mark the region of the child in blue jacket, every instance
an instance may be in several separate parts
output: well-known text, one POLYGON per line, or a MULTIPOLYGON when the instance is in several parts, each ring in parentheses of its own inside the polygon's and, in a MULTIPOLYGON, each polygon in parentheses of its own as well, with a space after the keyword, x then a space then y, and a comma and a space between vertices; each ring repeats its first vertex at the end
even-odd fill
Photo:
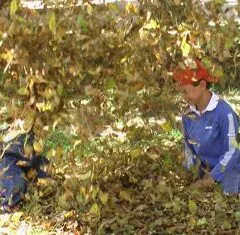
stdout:
POLYGON ((182 118, 184 134, 185 150, 185 166, 189 169, 193 166, 198 166, 200 179, 191 186, 194 188, 201 189, 212 186, 216 182, 220 183, 224 192, 229 193, 240 193, 240 153, 237 144, 236 137, 238 133, 239 122, 237 114, 233 110, 230 105, 208 89, 209 84, 219 81, 207 71, 199 60, 195 60, 195 68, 186 67, 183 69, 178 67, 174 72, 174 78, 178 83, 180 89, 189 105, 189 110, 182 118))

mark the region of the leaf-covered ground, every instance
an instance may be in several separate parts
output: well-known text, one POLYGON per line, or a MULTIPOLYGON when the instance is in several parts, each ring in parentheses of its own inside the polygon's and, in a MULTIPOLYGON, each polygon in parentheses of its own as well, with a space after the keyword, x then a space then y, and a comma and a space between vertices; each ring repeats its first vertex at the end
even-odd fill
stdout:
MULTIPOLYGON (((83 7, 72 7, 72 1, 66 1, 66 8, 35 11, 20 8, 18 0, 2 1, 0 9, 0 65, 1 109, 0 114, 8 120, 18 117, 25 119, 28 128, 33 128, 38 139, 35 145, 37 153, 44 150, 51 162, 50 171, 52 178, 32 183, 20 207, 15 209, 15 214, 0 214, 0 234, 239 234, 240 212, 238 196, 224 196, 218 186, 206 192, 190 191, 189 186, 194 177, 184 171, 182 165, 181 135, 179 117, 179 102, 174 102, 173 93, 171 86, 171 70, 185 57, 199 56, 212 74, 219 77, 223 88, 228 84, 238 86, 239 62, 239 17, 228 16, 229 12, 222 9, 224 1, 210 1, 204 6, 199 6, 190 1, 155 1, 141 0, 139 6, 128 4, 123 9, 114 4, 96 7, 86 2, 83 7), (52 129, 56 129, 46 138, 47 133, 52 129)), ((229 97, 239 111, 239 94, 232 90, 229 97)))
MULTIPOLYGON (((60 131, 55 131, 48 139, 46 144, 57 151, 52 159, 51 171, 53 175, 52 179, 47 179, 32 183, 20 208, 16 208, 13 214, 0 214, 0 234, 240 234, 240 196, 222 194, 220 187, 216 186, 206 191, 194 191, 189 188, 190 183, 194 179, 194 175, 185 172, 182 166, 181 142, 182 138, 177 120, 174 127, 171 122, 161 119, 157 119, 136 115, 127 121, 118 121, 112 126, 108 126, 99 136, 95 137, 89 142, 81 143, 71 146, 71 138, 60 131), (63 151, 57 150, 59 145, 63 147, 63 151), (70 148, 74 148, 74 155, 70 148)), ((236 91, 232 91, 226 96, 235 108, 239 110, 238 97, 236 91)))

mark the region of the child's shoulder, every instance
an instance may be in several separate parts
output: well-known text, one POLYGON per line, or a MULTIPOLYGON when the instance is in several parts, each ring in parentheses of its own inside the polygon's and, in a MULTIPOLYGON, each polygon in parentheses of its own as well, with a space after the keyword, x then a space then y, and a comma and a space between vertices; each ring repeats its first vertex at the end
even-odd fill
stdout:
POLYGON ((216 111, 220 119, 224 119, 228 117, 229 119, 229 114, 232 114, 234 118, 235 119, 239 119, 238 115, 231 105, 232 104, 230 104, 225 100, 221 98, 220 100, 219 98, 219 102, 217 106, 216 111))
POLYGON ((234 112, 235 114, 235 112, 232 107, 231 104, 230 104, 225 100, 221 98, 220 98, 217 106, 217 110, 222 113, 229 113, 234 112))

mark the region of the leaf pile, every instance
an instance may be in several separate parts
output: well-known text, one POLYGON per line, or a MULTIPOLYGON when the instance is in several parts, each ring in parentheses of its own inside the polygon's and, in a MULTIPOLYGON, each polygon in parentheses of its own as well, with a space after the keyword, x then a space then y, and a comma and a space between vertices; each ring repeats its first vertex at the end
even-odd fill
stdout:
POLYGON ((1 121, 11 122, 17 118, 22 120, 24 132, 32 128, 37 138, 33 146, 36 152, 46 154, 51 161, 50 171, 53 175, 52 179, 39 180, 30 187, 23 206, 24 214, 18 213, 7 219, 1 218, 2 228, 13 225, 13 230, 26 228, 33 233, 48 231, 48 233, 103 234, 178 234, 239 233, 239 199, 234 196, 226 197, 217 187, 207 192, 195 192, 188 189, 192 178, 182 169, 181 138, 179 112, 184 106, 172 83, 172 73, 175 66, 184 62, 191 64, 191 57, 199 57, 212 74, 219 77, 222 87, 239 84, 240 58, 239 7, 234 10, 236 16, 228 16, 223 10, 224 1, 212 1, 200 6, 193 0, 180 1, 176 0, 154 1, 139 0, 137 5, 129 3, 125 5, 111 4, 95 6, 86 0, 80 8, 72 1, 67 1, 64 7, 45 8, 37 11, 22 8, 17 0, 12 0, 10 4, 2 4, 0 11, 0 72, 1 104, 0 113, 1 121))

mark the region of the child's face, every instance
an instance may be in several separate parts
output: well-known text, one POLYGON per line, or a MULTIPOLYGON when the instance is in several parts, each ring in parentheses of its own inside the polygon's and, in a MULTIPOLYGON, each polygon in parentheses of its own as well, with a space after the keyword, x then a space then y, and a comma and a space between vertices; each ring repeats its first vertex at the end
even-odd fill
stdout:
POLYGON ((185 84, 187 85, 183 85, 180 87, 180 91, 181 91, 183 95, 185 100, 191 105, 197 105, 202 96, 202 90, 203 92, 201 84, 197 85, 199 86, 195 86, 191 84, 185 84))

